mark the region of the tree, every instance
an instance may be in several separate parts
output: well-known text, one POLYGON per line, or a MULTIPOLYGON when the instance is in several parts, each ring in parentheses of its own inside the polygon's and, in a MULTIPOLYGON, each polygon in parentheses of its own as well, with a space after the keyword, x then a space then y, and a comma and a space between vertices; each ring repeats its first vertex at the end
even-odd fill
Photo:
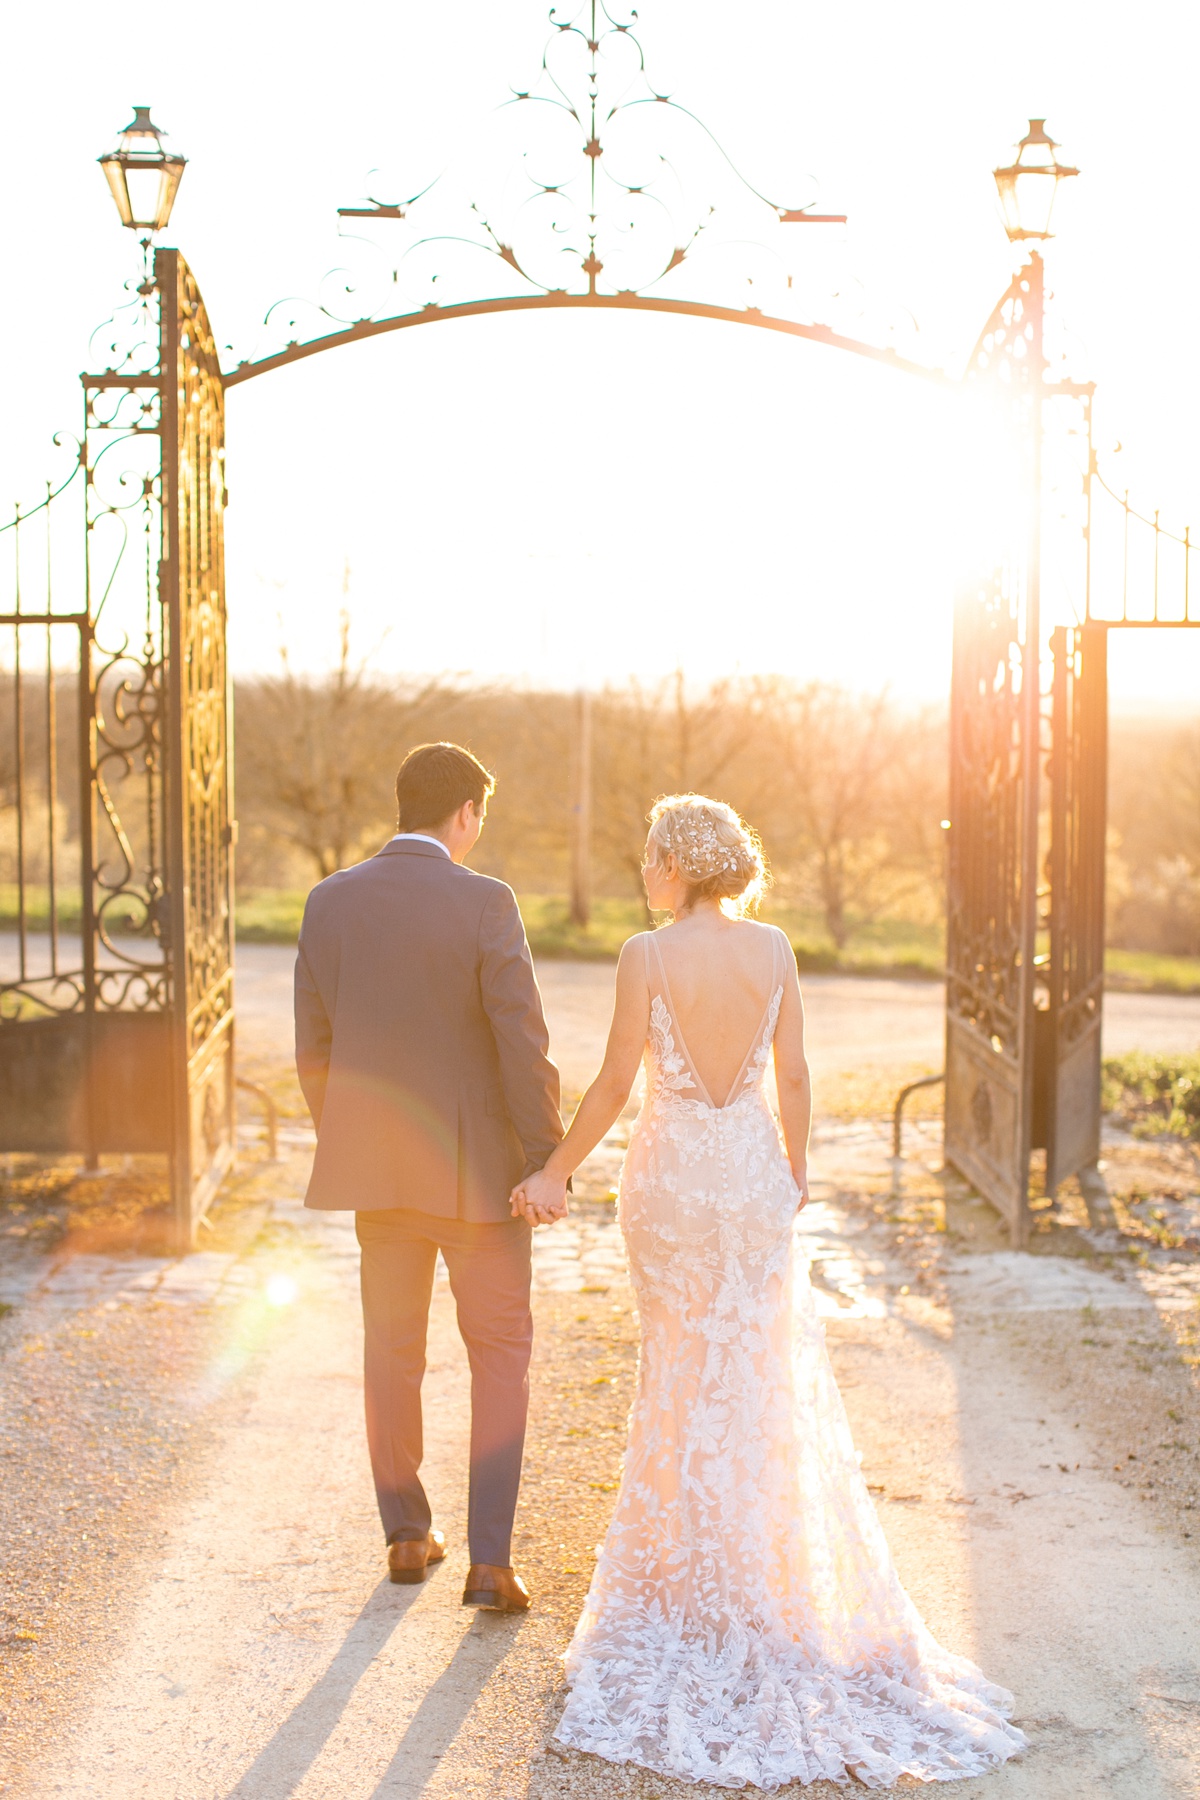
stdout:
POLYGON ((392 780, 402 754, 456 708, 460 695, 440 678, 406 685, 383 680, 369 671, 367 662, 352 659, 350 613, 339 613, 339 660, 329 676, 302 675, 293 670, 285 647, 280 651, 281 673, 239 683, 236 746, 239 796, 250 835, 297 851, 319 879, 357 860, 389 833, 393 811, 392 780))
POLYGON ((799 689, 779 681, 772 686, 770 711, 775 759, 787 786, 773 825, 780 856, 821 913, 834 945, 843 950, 854 922, 873 919, 911 899, 919 889, 940 888, 939 822, 945 807, 944 743, 930 715, 904 716, 884 694, 866 698, 818 682, 799 689))
POLYGON ((689 689, 682 670, 657 684, 644 684, 633 678, 626 686, 607 688, 595 703, 594 794, 594 830, 597 853, 615 873, 623 873, 636 895, 642 896, 641 864, 649 811, 655 799, 668 792, 702 792, 727 801, 754 823, 760 823, 771 789, 770 771, 758 753, 763 741, 765 688, 760 681, 723 679, 699 690, 689 689))
POLYGON ((1119 721, 1114 724, 1110 752, 1110 869, 1118 878, 1108 886, 1109 941, 1124 947, 1164 951, 1170 954, 1200 954, 1200 730, 1161 722, 1119 721))

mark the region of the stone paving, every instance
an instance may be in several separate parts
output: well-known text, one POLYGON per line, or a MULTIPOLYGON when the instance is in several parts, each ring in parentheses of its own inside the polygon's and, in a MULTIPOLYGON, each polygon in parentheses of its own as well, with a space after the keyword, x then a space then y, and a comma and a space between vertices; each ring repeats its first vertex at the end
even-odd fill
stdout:
MULTIPOLYGON (((186 1258, 37 1251, 9 1239, 0 1268, 0 1307, 31 1306, 46 1316, 96 1304, 233 1304, 260 1281, 254 1249, 197 1251, 186 1258)), ((855 1227, 835 1198, 837 1192, 886 1190, 891 1161, 887 1122, 879 1119, 821 1121, 814 1132, 812 1202, 797 1227, 812 1268, 819 1308, 828 1316, 873 1316, 890 1304, 888 1272, 855 1243, 855 1227)), ((940 991, 935 985, 810 976, 806 983, 814 1066, 832 1076, 853 1062, 938 1055, 940 991)), ((601 1287, 623 1276, 624 1260, 612 1201, 632 1116, 627 1114, 576 1177, 579 1206, 567 1224, 537 1231, 534 1238, 534 1281, 540 1291, 569 1292, 601 1287)), ((578 1090, 600 1062, 613 972, 607 965, 549 963, 539 970, 558 1055, 568 1087, 578 1090)), ((292 951, 280 946, 243 946, 238 955, 245 1047, 275 1059, 289 1032, 292 951)), ((1105 1011, 1108 1048, 1122 1047, 1134 1033, 1142 1045, 1193 1042, 1200 1027, 1200 999, 1113 994, 1105 1011)), ((349 1270, 357 1256, 351 1214, 305 1214, 298 1189, 264 1204, 262 1229, 287 1228, 349 1270)), ((1193 1259, 1159 1257, 1138 1270, 1134 1287, 1161 1307, 1186 1306, 1200 1296, 1200 1268, 1193 1259)), ((941 1170, 940 1127, 935 1120, 906 1121, 901 1182, 930 1185, 941 1170)), ((1046 1298, 1048 1277, 1025 1256, 1002 1273, 995 1265, 979 1303, 1015 1304, 1015 1269, 1046 1298)), ((279 1126, 280 1165, 291 1162, 297 1185, 314 1136, 306 1122, 284 1119, 279 1126)), ((1079 1304, 1095 1279, 1116 1292, 1106 1272, 1077 1268, 1059 1284, 1061 1304, 1079 1304)), ((243 1160, 251 1164, 263 1155, 257 1120, 248 1117, 241 1133, 243 1160)), ((1122 1135, 1106 1129, 1106 1143, 1122 1135)))
MULTIPOLYGON (((300 1237, 346 1278, 356 1278, 358 1250, 351 1213, 314 1213, 296 1196, 273 1199, 264 1207, 257 1239, 239 1252, 198 1249, 185 1257, 79 1254, 64 1249, 45 1255, 14 1253, 0 1269, 0 1304, 28 1306, 44 1317, 97 1305, 235 1305, 263 1284, 261 1240, 279 1226, 300 1237)), ((580 1293, 625 1280, 625 1260, 613 1197, 630 1125, 624 1120, 584 1166, 576 1180, 579 1208, 564 1224, 534 1232, 533 1273, 535 1291, 580 1293)), ((875 1316, 882 1303, 868 1294, 868 1282, 880 1270, 862 1266, 847 1245, 845 1216, 822 1191, 819 1179, 815 1197, 799 1225, 804 1251, 815 1263, 819 1307, 833 1315, 875 1316)), ((878 1176, 879 1129, 845 1127, 818 1134, 818 1144, 850 1151, 852 1160, 874 1161, 878 1176)), ((287 1134, 296 1150, 311 1144, 312 1132, 293 1126, 287 1134)), ((446 1269, 439 1259, 437 1280, 447 1281, 446 1269)))
MULTIPOLYGON (((258 1228, 241 1250, 199 1250, 183 1257, 73 1253, 66 1247, 44 1255, 15 1248, 0 1267, 0 1306, 23 1309, 31 1324, 85 1308, 155 1304, 231 1306, 260 1291, 287 1258, 272 1252, 281 1236, 304 1250, 305 1283, 353 1284, 357 1280, 358 1252, 352 1213, 313 1213, 296 1192, 262 1203, 258 1228)), ((882 1254, 868 1218, 839 1200, 839 1195, 886 1192, 941 1183, 940 1123, 930 1119, 906 1124, 904 1164, 891 1164, 888 1122, 864 1120, 825 1124, 814 1131, 812 1200, 797 1222, 797 1246, 809 1265, 819 1315, 829 1319, 879 1318, 906 1305, 912 1270, 895 1256, 882 1254)), ((1115 1267, 1026 1252, 996 1252, 985 1259, 948 1255, 940 1260, 939 1275, 971 1313, 1153 1305, 1161 1311, 1186 1310, 1200 1301, 1200 1263, 1192 1256, 1161 1252, 1129 1265, 1123 1255, 1115 1267)), ((631 1120, 620 1122, 576 1177, 577 1208, 565 1223, 534 1232, 533 1277, 535 1293, 597 1292, 627 1280, 614 1196, 631 1120)), ((311 1129, 292 1124, 280 1138, 286 1149, 303 1154, 312 1144, 311 1129)), ((1089 1243, 1100 1252, 1127 1250, 1115 1234, 1088 1233, 1089 1243)), ((261 1155, 253 1126, 245 1127, 244 1153, 249 1161, 261 1155)), ((447 1282, 446 1268, 439 1258, 437 1281, 447 1282)), ((1110 1128, 1105 1135, 1117 1142, 1126 1135, 1110 1128)))
MULTIPOLYGON (((78 1253, 64 1246, 45 1254, 9 1246, 0 1269, 0 1307, 28 1309, 42 1319, 98 1305, 113 1307, 153 1303, 180 1305, 234 1305, 264 1284, 262 1241, 270 1241, 279 1228, 300 1239, 326 1263, 330 1277, 357 1280, 358 1252, 352 1212, 318 1213, 304 1207, 301 1194, 272 1199, 261 1207, 261 1224, 252 1242, 236 1252, 199 1249, 183 1257, 78 1253)), ((534 1290, 557 1292, 585 1291, 624 1277, 624 1258, 613 1205, 605 1204, 610 1217, 596 1217, 597 1207, 589 1204, 563 1226, 542 1229, 534 1234, 534 1290)), ((580 1185, 587 1196, 608 1195, 614 1191, 626 1134, 622 1132, 601 1147, 584 1172, 580 1185)), ((292 1125, 280 1133, 281 1148, 303 1152, 312 1147, 312 1130, 292 1125)), ((252 1161, 259 1154, 252 1126, 244 1132, 243 1156, 252 1161)), ((449 1279, 439 1258, 437 1280, 449 1279)))

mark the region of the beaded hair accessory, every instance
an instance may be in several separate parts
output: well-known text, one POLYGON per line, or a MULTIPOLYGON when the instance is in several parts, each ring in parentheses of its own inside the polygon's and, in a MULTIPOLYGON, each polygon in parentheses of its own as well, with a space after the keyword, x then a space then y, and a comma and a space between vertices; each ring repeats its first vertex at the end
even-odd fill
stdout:
POLYGON ((726 871, 736 873, 740 867, 735 848, 723 843, 710 817, 696 810, 680 811, 666 816, 665 847, 674 852, 684 873, 694 880, 705 880, 726 871))

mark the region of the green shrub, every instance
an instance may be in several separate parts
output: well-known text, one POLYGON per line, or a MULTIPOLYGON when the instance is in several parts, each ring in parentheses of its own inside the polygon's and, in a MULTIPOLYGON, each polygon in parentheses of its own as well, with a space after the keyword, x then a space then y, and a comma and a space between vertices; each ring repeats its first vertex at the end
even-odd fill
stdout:
POLYGON ((1138 1135, 1168 1134, 1200 1140, 1200 1053, 1166 1056, 1135 1052, 1103 1062, 1103 1103, 1105 1110, 1123 1118, 1138 1135))

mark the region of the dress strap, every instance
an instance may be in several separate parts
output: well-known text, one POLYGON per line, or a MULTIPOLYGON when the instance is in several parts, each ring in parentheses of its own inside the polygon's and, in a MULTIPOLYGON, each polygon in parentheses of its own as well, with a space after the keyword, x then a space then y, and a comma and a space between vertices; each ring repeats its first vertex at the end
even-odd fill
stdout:
POLYGON ((653 930, 647 930, 642 936, 645 977, 649 999, 652 1007, 656 998, 669 1005, 669 993, 663 961, 653 930))
POLYGON ((647 977, 652 995, 657 994, 663 998, 670 1011, 674 1014, 674 1007, 670 988, 670 984, 656 931, 652 929, 645 934, 647 961, 647 977))

